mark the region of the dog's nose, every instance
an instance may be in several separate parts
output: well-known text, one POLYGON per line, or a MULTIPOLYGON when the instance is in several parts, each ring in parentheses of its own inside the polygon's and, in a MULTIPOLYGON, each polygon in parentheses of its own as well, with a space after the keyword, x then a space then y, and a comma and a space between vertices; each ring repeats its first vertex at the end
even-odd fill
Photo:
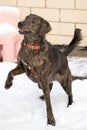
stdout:
POLYGON ((19 22, 18 25, 19 29, 20 28, 23 26, 23 22, 19 22))

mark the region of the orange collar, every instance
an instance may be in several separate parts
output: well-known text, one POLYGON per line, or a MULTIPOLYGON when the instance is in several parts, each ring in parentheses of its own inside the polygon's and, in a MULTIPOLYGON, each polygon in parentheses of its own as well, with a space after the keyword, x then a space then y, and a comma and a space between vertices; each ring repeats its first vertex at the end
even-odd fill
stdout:
POLYGON ((34 46, 28 43, 23 42, 25 43, 23 44, 24 46, 29 48, 33 50, 39 50, 40 48, 40 46, 34 46))

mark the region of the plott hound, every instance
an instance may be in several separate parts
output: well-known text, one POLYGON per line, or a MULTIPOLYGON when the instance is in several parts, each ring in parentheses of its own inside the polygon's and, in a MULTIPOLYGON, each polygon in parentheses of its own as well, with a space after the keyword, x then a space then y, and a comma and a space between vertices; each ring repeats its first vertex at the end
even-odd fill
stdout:
POLYGON ((29 14, 25 19, 25 20, 18 23, 19 31, 20 34, 24 35, 24 38, 21 44, 21 47, 19 51, 18 56, 17 65, 15 69, 11 70, 8 74, 7 79, 5 84, 5 88, 8 89, 12 86, 12 81, 14 77, 15 76, 24 73, 33 81, 37 83, 38 83, 39 88, 41 88, 43 92, 43 95, 39 98, 44 99, 45 99, 46 104, 47 116, 47 123, 53 125, 53 126, 56 124, 52 109, 50 97, 50 92, 52 88, 52 81, 56 80, 56 81, 60 82, 61 85, 68 96, 68 104, 67 106, 71 105, 73 101, 72 90, 71 85, 73 78, 71 74, 71 72, 69 68, 67 58, 66 58, 71 51, 79 44, 79 42, 81 39, 80 29, 75 29, 74 36, 72 40, 63 52, 62 53, 57 45, 53 45, 46 40, 45 36, 50 30, 51 32, 51 27, 49 23, 41 17, 34 14, 29 14))

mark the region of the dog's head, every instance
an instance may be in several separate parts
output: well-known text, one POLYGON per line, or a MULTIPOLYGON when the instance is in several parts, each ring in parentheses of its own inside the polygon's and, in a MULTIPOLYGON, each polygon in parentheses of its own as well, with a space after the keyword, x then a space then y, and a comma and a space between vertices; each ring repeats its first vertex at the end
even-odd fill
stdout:
POLYGON ((27 16, 24 21, 22 21, 18 23, 18 27, 20 30, 19 29, 20 34, 27 35, 36 35, 43 36, 51 30, 51 27, 49 23, 45 20, 39 16, 32 14, 31 14, 27 16))

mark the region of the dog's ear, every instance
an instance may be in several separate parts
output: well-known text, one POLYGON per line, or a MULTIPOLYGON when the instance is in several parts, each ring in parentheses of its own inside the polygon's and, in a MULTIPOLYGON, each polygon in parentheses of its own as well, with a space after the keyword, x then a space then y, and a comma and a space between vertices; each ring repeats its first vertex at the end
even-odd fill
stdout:
POLYGON ((51 27, 49 23, 45 20, 43 19, 41 22, 41 24, 39 32, 40 35, 44 35, 49 32, 51 31, 51 27))

